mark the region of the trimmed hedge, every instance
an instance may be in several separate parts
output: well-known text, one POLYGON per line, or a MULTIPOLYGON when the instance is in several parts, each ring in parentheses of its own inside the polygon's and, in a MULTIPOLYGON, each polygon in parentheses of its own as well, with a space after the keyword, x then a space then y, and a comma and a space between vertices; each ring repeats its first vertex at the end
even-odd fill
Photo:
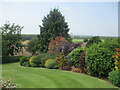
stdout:
POLYGON ((22 56, 5 56, 7 57, 0 57, 1 58, 2 58, 2 64, 6 63, 19 62, 19 61, 22 56))

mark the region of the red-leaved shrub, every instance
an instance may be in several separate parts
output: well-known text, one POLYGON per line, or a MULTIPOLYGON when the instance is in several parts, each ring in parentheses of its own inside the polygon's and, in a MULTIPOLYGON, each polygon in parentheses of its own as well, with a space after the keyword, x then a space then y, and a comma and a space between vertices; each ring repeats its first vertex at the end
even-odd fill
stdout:
POLYGON ((51 40, 48 46, 48 51, 51 53, 55 53, 56 48, 59 44, 59 48, 60 47, 65 43, 69 41, 65 40, 65 38, 60 36, 59 36, 51 40))

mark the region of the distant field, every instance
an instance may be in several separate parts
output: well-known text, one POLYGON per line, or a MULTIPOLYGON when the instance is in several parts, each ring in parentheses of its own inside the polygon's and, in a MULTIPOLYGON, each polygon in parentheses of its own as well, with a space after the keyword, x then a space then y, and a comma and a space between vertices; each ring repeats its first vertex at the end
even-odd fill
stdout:
POLYGON ((73 42, 82 42, 84 40, 82 39, 73 39, 73 42))

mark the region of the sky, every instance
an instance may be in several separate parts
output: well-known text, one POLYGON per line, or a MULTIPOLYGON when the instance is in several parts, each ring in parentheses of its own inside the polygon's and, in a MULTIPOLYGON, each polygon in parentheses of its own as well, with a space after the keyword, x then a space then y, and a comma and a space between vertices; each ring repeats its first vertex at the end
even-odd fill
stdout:
POLYGON ((40 25, 42 25, 42 21, 43 17, 50 13, 48 12, 54 8, 58 8, 62 14, 63 16, 64 14, 65 19, 68 24, 70 29, 69 34, 76 35, 85 35, 104 36, 118 36, 118 3, 116 2, 1 2, 0 4, 1 8, 2 18, 1 26, 2 25, 7 21, 8 21, 11 23, 20 24, 18 25, 24 26, 23 31, 22 29, 22 34, 39 34, 40 32, 39 24, 40 25))

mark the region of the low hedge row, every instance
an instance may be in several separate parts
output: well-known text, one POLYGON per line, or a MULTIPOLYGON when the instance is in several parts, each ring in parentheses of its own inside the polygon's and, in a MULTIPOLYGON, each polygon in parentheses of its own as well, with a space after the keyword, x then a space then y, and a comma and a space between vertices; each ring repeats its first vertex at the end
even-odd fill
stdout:
POLYGON ((0 60, 2 58, 2 64, 6 63, 19 62, 19 61, 22 56, 5 56, 7 57, 0 57, 0 60))

